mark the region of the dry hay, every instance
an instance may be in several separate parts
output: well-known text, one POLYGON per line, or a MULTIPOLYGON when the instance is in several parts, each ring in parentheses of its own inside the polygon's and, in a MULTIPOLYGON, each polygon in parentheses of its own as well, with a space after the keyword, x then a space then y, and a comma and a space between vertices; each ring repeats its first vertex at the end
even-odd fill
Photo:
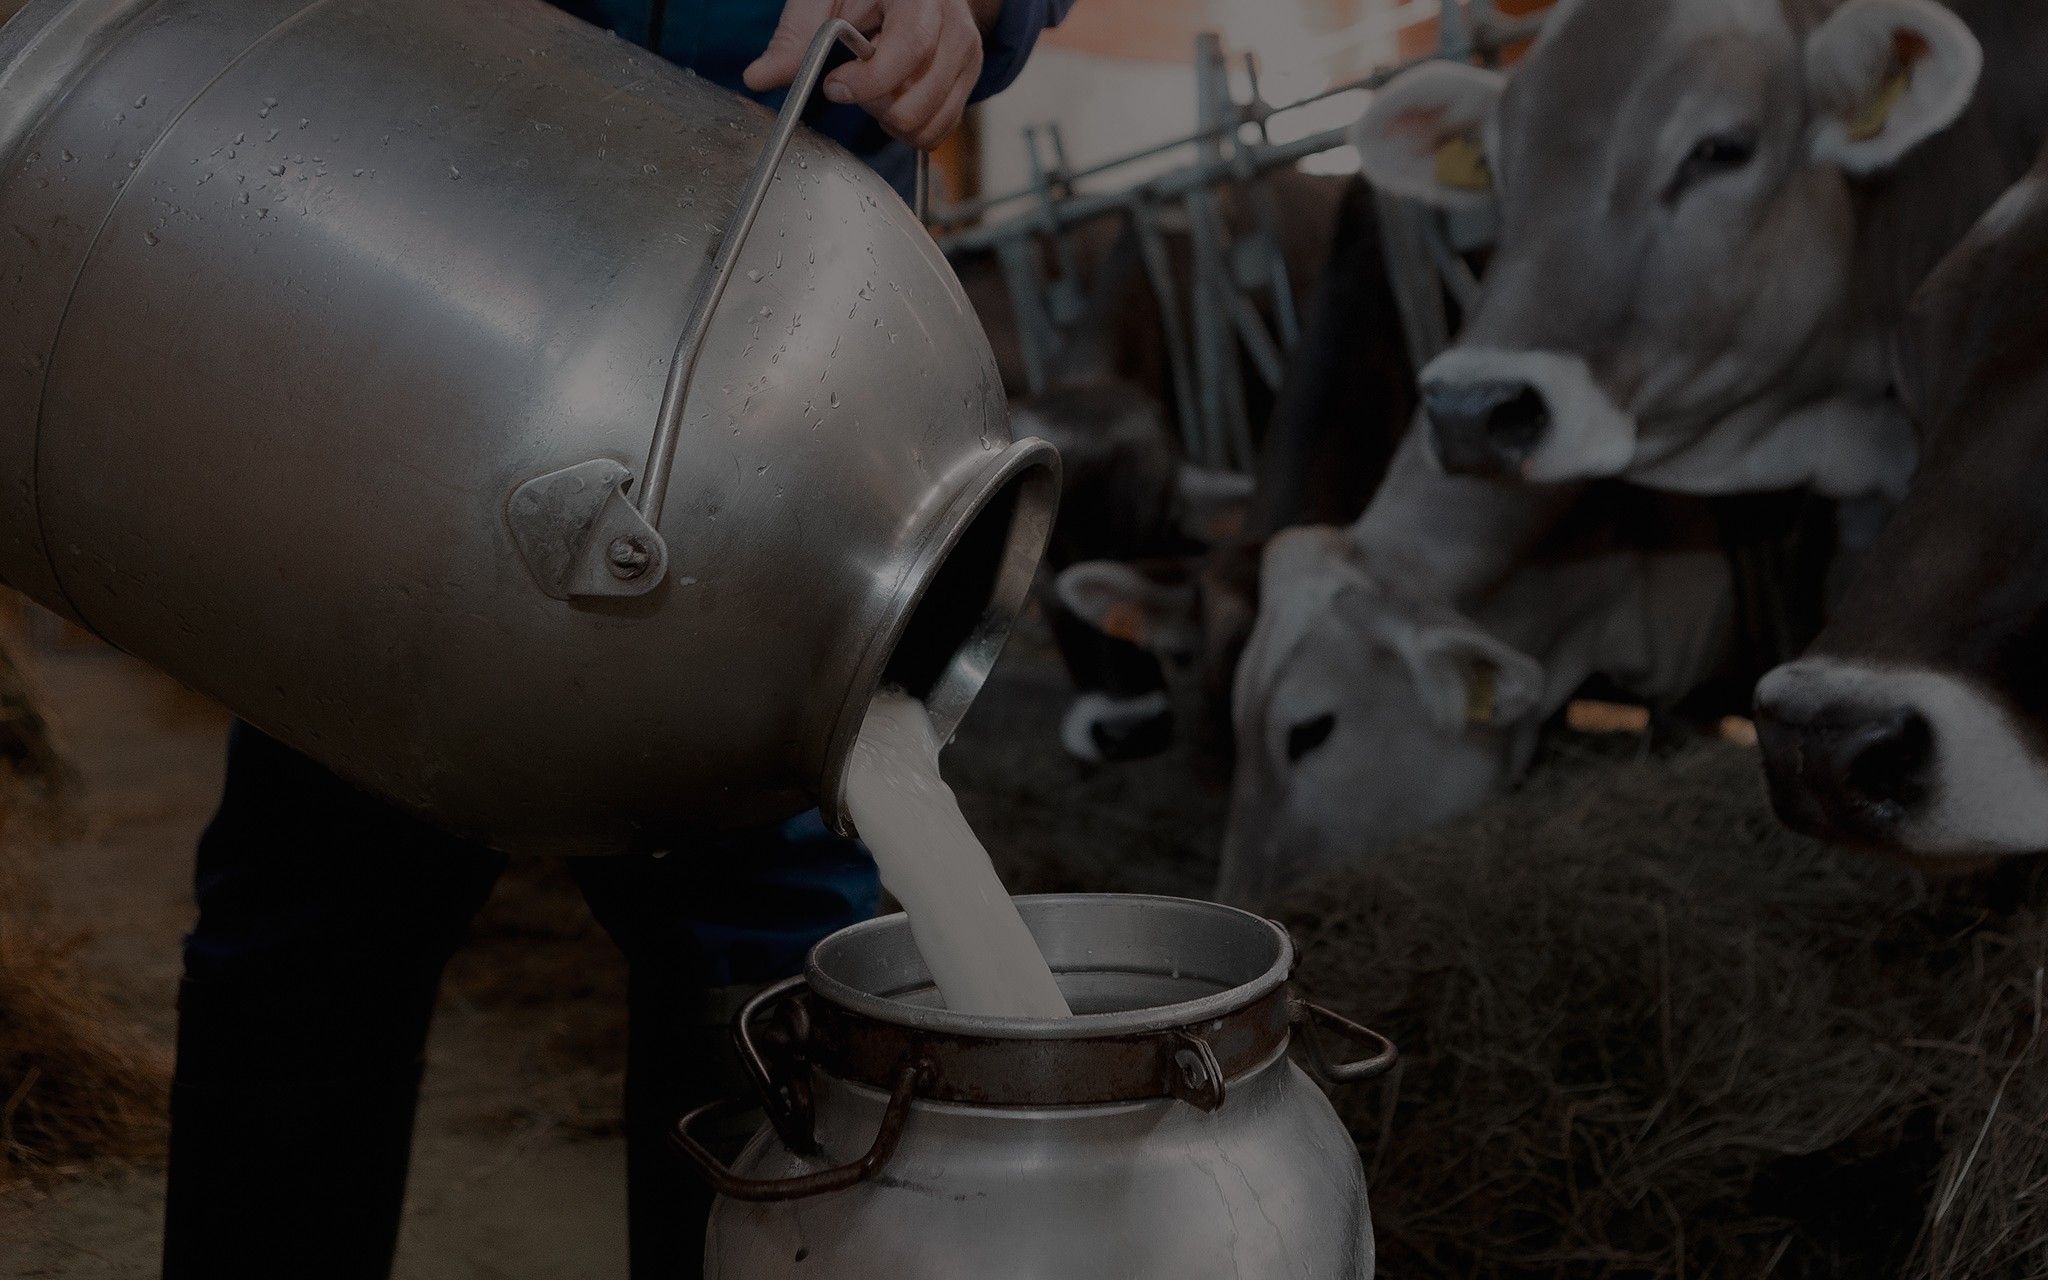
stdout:
POLYGON ((50 801, 61 798, 70 772, 53 742, 31 684, 4 648, 0 648, 0 1186, 42 1179, 87 1161, 143 1158, 161 1153, 164 1138, 169 1069, 168 1055, 131 1028, 103 996, 77 972, 72 959, 84 938, 54 934, 47 926, 5 829, 33 806, 35 820, 48 821, 50 801))
POLYGON ((71 956, 79 940, 54 938, 38 930, 11 907, 0 910, 0 1186, 23 1180, 38 1181, 89 1161, 140 1159, 160 1154, 164 1142, 169 1056, 135 1032, 72 967, 71 956))
MULTIPOLYGON (((165 1136, 170 1056, 131 1026, 98 989, 79 974, 72 960, 84 937, 56 935, 45 926, 5 843, 0 845, 0 1186, 42 1181, 89 1162, 141 1159, 161 1155, 165 1136)), ((11 783, 0 783, 0 792, 17 789, 11 783)))
POLYGON ((1384 1087, 1338 1098, 1367 1154, 1385 1273, 1407 1276, 1774 1276, 2040 1277, 2048 1274, 2048 1046, 2040 1031, 2048 933, 2039 868, 2013 867, 1989 881, 1934 883, 1886 862, 1825 849, 1785 833, 1769 818, 1753 754, 1717 743, 1653 761, 1565 762, 1507 801, 1309 891, 1286 914, 1303 949, 1303 982, 1399 1041, 1405 1062, 1384 1087))

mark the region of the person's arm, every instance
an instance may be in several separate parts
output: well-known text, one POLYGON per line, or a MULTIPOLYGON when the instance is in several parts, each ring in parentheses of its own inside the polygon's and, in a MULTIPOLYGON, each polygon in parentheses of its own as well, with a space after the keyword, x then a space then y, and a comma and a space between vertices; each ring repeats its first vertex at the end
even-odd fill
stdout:
POLYGON ((970 95, 969 102, 978 102, 993 96, 1009 87, 1021 74, 1042 32, 1060 24, 1073 7, 1077 0, 977 0, 977 6, 991 11, 989 20, 984 26, 984 60, 981 75, 970 95))
POLYGON ((830 18, 843 17, 875 41, 875 55, 867 61, 846 64, 826 78, 824 93, 832 102, 862 104, 894 136, 926 151, 939 145, 957 126, 968 103, 1001 90, 1017 77, 1041 30, 1063 18, 1075 0, 789 0, 767 51, 745 71, 746 86, 759 93, 791 84, 814 34, 830 18))

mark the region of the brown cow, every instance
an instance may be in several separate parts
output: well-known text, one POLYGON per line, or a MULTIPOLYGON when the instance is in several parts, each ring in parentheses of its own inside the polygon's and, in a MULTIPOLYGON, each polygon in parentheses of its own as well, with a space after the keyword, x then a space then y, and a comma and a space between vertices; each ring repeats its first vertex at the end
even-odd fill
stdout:
POLYGON ((2048 330, 2040 320, 2048 285, 2048 156, 2032 174, 1992 209, 1929 280, 1902 329, 1895 366, 1902 395, 1923 430, 1924 460, 1908 497, 1808 657, 1771 673, 1758 688, 1758 720, 1774 802, 1788 825, 1833 839, 1939 858, 2048 850, 2048 486, 2048 330))

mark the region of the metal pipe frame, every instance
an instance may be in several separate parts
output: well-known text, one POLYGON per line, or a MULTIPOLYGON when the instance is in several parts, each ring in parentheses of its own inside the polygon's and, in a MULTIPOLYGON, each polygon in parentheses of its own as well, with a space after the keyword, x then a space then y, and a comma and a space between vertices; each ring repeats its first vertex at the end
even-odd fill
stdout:
MULTIPOLYGON (((1080 169, 1070 167, 1056 125, 1023 131, 1033 181, 1020 190, 931 212, 948 255, 992 253, 1001 265, 1023 348, 1028 388, 1038 394, 1053 385, 1067 336, 1088 308, 1086 278, 1068 236, 1084 225, 1109 216, 1130 221, 1161 316, 1184 448, 1189 458, 1210 467, 1244 470, 1253 466, 1253 434, 1244 399, 1244 359, 1276 393, 1301 327, 1279 237, 1277 205, 1264 180, 1308 158, 1348 144, 1348 129, 1330 129, 1284 144, 1271 142, 1272 118, 1352 91, 1375 90, 1414 65, 1437 59, 1495 61, 1502 50, 1539 33, 1544 15, 1505 19, 1490 0, 1444 0, 1438 50, 1276 108, 1262 101, 1255 62, 1245 59, 1251 96, 1241 103, 1233 96, 1220 44, 1212 34, 1196 38, 1197 131, 1080 169), (1080 192, 1078 183, 1185 147, 1195 152, 1190 162, 1119 191, 1080 192), (1193 277, 1183 289, 1175 277, 1162 224, 1169 209, 1184 219, 1191 240, 1193 277), (1222 189, 1233 189, 1249 230, 1234 232, 1223 211, 1222 189), (988 215, 1024 200, 1030 205, 998 220, 988 215)), ((1446 227, 1436 214, 1406 206, 1392 211, 1386 250, 1417 364, 1439 351, 1451 337, 1446 295, 1465 309, 1476 286, 1446 227)))

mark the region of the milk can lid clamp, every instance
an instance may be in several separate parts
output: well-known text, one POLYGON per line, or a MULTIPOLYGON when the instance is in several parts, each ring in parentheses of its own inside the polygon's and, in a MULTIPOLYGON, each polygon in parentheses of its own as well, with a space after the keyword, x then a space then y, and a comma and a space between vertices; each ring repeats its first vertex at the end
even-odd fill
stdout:
POLYGON ((933 1068, 922 1098, 974 1106, 1080 1106, 1175 1098, 1208 1111, 1222 1104, 1228 1084, 1262 1067, 1299 1037, 1307 1065, 1332 1084, 1357 1082, 1389 1069, 1395 1056, 1385 1037, 1307 1001, 1289 988, 1296 953, 1285 929, 1275 922, 1219 904, 1150 896, 1081 894, 1018 898, 1019 912, 1074 1005, 1076 1016, 1064 1019, 1013 1019, 957 1014, 933 1003, 932 981, 905 917, 897 915, 852 926, 817 946, 806 965, 805 989, 791 988, 777 999, 787 1011, 782 1025, 799 1029, 801 1063, 835 1078, 885 1091, 902 1063, 916 1059, 933 1068), (1365 1056, 1344 1061, 1339 1042, 1363 1047, 1365 1056))

